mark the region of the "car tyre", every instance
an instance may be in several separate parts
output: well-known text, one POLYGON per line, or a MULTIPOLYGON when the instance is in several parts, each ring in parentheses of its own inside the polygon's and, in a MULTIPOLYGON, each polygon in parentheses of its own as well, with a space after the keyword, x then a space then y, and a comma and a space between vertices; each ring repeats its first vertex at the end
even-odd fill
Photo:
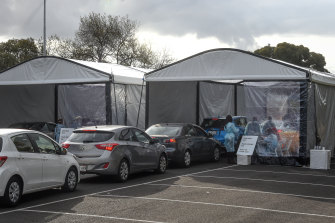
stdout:
POLYGON ((10 178, 10 179, 7 184, 4 195, 2 199, 2 203, 7 206, 10 207, 16 206, 19 202, 22 196, 22 192, 23 188, 22 182, 19 177, 13 176, 15 177, 10 178))
POLYGON ((216 146, 213 151, 213 157, 212 158, 214 162, 218 162, 220 159, 221 153, 220 152, 220 148, 216 146))
POLYGON ((158 168, 157 166, 156 172, 161 174, 165 173, 167 166, 167 159, 166 155, 162 154, 161 155, 159 159, 158 168))
POLYGON ((65 182, 63 186, 62 185, 62 190, 66 192, 72 192, 76 189, 78 182, 78 174, 77 170, 73 167, 71 167, 68 171, 66 175, 65 182))
POLYGON ((186 150, 184 154, 182 162, 182 166, 186 168, 190 167, 191 163, 191 154, 189 150, 186 150))
POLYGON ((127 181, 129 174, 129 165, 126 159, 122 159, 119 166, 118 171, 118 179, 120 182, 124 182, 127 181))

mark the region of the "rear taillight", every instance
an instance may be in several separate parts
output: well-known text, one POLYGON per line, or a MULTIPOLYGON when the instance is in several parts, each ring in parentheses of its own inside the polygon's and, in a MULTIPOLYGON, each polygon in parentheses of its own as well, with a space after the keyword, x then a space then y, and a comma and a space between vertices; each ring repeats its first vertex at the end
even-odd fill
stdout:
POLYGON ((5 163, 8 157, 6 156, 0 156, 0 167, 5 163))
POLYGON ((64 142, 62 145, 62 148, 66 148, 65 149, 69 148, 70 144, 65 144, 64 142))
POLYGON ((112 151, 115 147, 119 145, 120 144, 114 143, 110 143, 106 144, 98 144, 94 146, 99 149, 104 150, 112 151))
POLYGON ((168 143, 176 143, 176 139, 172 138, 171 139, 167 139, 163 142, 168 143))

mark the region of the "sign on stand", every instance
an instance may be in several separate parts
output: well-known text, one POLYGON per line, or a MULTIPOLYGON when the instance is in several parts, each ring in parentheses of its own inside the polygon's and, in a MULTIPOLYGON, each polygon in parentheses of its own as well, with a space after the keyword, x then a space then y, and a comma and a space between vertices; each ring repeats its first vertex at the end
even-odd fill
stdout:
POLYGON ((253 155, 254 150, 257 142, 258 136, 246 136, 244 135, 241 140, 237 153, 237 155, 246 155, 250 156, 253 155))
POLYGON ((59 144, 61 144, 67 140, 74 130, 74 128, 61 128, 59 142, 59 144))

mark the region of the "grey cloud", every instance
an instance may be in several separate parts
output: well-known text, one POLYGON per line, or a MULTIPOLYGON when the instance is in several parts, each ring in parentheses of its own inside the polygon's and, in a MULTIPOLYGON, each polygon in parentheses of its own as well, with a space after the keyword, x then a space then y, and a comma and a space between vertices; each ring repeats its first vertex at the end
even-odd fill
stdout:
MULTIPOLYGON (((299 34, 335 35, 335 30, 333 26, 335 19, 333 11, 335 7, 335 1, 325 0, 314 1, 310 0, 225 0, 99 0, 47 0, 47 35, 56 34, 63 37, 72 37, 79 24, 80 16, 84 16, 93 11, 114 15, 129 15, 129 18, 137 21, 141 24, 140 28, 153 30, 163 35, 172 35, 179 36, 195 32, 199 38, 216 36, 220 41, 241 48, 245 48, 254 45, 254 38, 265 34, 288 34, 292 33, 299 34)), ((42 36, 43 14, 42 8, 43 0, 4 0, 0 9, 1 16, 2 14, 0 36, 9 36, 15 38, 31 37, 38 38, 42 36)))

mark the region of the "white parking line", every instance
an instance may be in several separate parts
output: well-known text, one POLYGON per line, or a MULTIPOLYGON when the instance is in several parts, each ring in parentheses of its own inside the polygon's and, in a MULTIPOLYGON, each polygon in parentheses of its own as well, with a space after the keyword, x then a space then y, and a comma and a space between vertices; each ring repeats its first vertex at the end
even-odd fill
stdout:
POLYGON ((43 206, 57 203, 72 200, 82 198, 88 196, 96 195, 100 193, 104 193, 113 191, 125 189, 135 187, 149 184, 163 181, 173 179, 182 177, 194 174, 199 174, 217 170, 228 168, 236 166, 237 165, 231 165, 233 166, 228 166, 219 168, 202 171, 194 173, 186 174, 173 177, 166 178, 149 182, 132 185, 127 186, 113 189, 97 192, 83 195, 54 201, 36 205, 31 206, 24 208, 17 209, 3 212, 0 212, 0 215, 6 214, 18 211, 21 211, 29 209, 43 206))
POLYGON ((295 175, 305 176, 322 177, 331 178, 335 178, 335 176, 323 175, 308 174, 302 173, 293 173, 283 172, 267 171, 250 170, 244 170, 228 169, 224 169, 224 171, 228 171, 245 172, 250 172, 265 173, 278 174, 295 175))
POLYGON ((99 215, 83 214, 78 213, 60 212, 51 211, 33 210, 23 210, 21 211, 27 212, 42 213, 53 214, 68 215, 75 216, 90 217, 99 218, 108 219, 112 219, 128 221, 138 222, 155 223, 164 223, 162 222, 157 221, 143 220, 138 219, 122 218, 110 216, 103 216, 99 215))
POLYGON ((308 183, 300 182, 288 181, 270 180, 262 179, 252 178, 248 178, 232 177, 228 177, 210 176, 203 176, 195 175, 191 174, 193 175, 187 175, 189 176, 203 178, 207 178, 222 179, 226 179, 243 180, 257 181, 268 182, 282 183, 293 184, 307 185, 314 186, 331 187, 335 188, 335 185, 320 184, 308 183))
POLYGON ((335 220, 335 216, 329 215, 317 214, 302 212, 298 212, 279 210, 272 209, 253 207, 248 206, 232 205, 221 203, 212 203, 204 202, 188 201, 184 200, 166 199, 162 198, 144 197, 120 196, 122 195, 97 195, 100 197, 106 197, 125 198, 141 199, 148 200, 164 201, 171 202, 175 202, 193 204, 198 204, 216 206, 222 206, 227 207, 238 208, 256 210, 272 212, 279 213, 292 214, 299 215, 312 216, 317 217, 334 218, 335 220))
POLYGON ((239 189, 220 187, 211 187, 193 186, 184 185, 170 184, 149 184, 149 186, 153 185, 154 186, 165 186, 191 188, 208 189, 217 190, 236 191, 240 192, 257 193, 267 194, 274 195, 279 195, 290 196, 299 197, 316 199, 325 200, 335 200, 335 198, 325 197, 320 197, 304 195, 294 194, 281 193, 271 192, 262 191, 252 190, 239 189))

